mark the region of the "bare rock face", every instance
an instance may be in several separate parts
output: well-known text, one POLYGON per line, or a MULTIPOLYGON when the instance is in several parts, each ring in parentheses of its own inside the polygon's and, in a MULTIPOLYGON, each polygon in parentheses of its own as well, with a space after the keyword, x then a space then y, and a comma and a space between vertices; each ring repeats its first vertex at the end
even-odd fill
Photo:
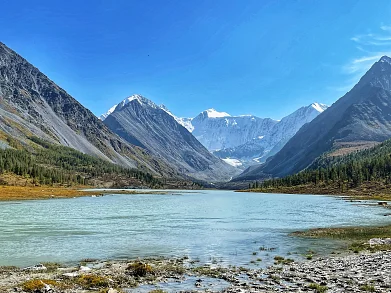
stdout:
POLYGON ((274 157, 270 158, 265 164, 258 167, 248 169, 235 180, 250 180, 263 178, 271 176, 279 177, 298 172, 309 166, 317 157, 326 152, 341 148, 349 144, 373 145, 391 138, 391 58, 384 56, 377 62, 370 69, 351 90, 326 110, 309 123, 303 126, 274 157))
POLYGON ((133 95, 115 106, 109 115, 105 117, 104 122, 111 130, 129 142, 157 155, 164 161, 180 174, 186 175, 209 182, 230 180, 233 175, 237 174, 238 170, 219 159, 212 154, 184 127, 178 123, 175 119, 168 111, 163 109, 144 97, 137 95, 133 95))
POLYGON ((98 156, 112 162, 128 167, 137 168, 156 174, 168 176, 175 175, 174 170, 146 151, 125 141, 112 132, 92 113, 27 61, 2 43, 0 44, 0 147, 7 147, 7 138, 11 137, 26 147, 30 145, 29 136, 37 136, 52 142, 71 147, 87 154, 98 156))

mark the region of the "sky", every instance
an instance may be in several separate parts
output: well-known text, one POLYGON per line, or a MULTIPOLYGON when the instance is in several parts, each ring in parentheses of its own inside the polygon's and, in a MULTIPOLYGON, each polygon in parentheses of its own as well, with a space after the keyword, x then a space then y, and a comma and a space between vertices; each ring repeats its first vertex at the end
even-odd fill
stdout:
POLYGON ((182 117, 193 117, 205 109, 212 108, 235 115, 248 114, 279 119, 301 107, 316 102, 330 105, 349 90, 369 68, 375 62, 383 55, 391 55, 391 0, 366 1, 348 0, 278 0, 114 0, 72 0, 66 1, 48 0, 0 0, 2 14, 0 20, 0 40, 25 58, 95 114, 99 115, 132 94, 139 94, 167 107, 176 115, 182 117))

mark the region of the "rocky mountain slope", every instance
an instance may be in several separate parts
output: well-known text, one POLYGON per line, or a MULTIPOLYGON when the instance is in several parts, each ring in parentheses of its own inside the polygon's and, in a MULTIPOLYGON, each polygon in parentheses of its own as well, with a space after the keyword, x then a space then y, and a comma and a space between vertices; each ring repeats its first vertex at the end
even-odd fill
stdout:
POLYGON ((202 180, 209 181, 223 181, 228 180, 239 171, 213 155, 184 127, 177 122, 168 110, 139 95, 133 95, 112 108, 105 116, 101 116, 105 124, 114 132, 132 144, 147 150, 152 153, 158 155, 160 159, 164 161, 179 173, 187 175, 202 180))
POLYGON ((37 147, 30 138, 35 136, 53 143, 71 147, 87 154, 93 155, 123 166, 141 169, 159 175, 171 175, 176 173, 170 167, 141 148, 133 146, 112 132, 97 118, 88 110, 27 61, 2 43, 0 45, 0 148, 6 148, 13 147, 31 149, 37 147))
POLYGON ((204 111, 194 118, 179 118, 173 115, 176 120, 190 131, 201 143, 218 157, 235 166, 244 170, 245 167, 266 161, 267 158, 277 153, 296 132, 306 123, 310 122, 320 113, 327 109, 326 105, 318 103, 314 103, 310 105, 299 109, 279 121, 268 118, 261 118, 251 115, 232 116, 224 112, 218 112, 212 108, 204 111))
POLYGON ((266 161, 266 159, 275 154, 290 140, 303 125, 311 121, 328 107, 325 104, 314 103, 306 107, 302 107, 291 114, 285 117, 276 123, 262 136, 258 136, 243 144, 235 147, 214 152, 214 154, 223 159, 236 159, 241 162, 243 166, 247 166, 266 161))
POLYGON ((268 176, 279 177, 301 171, 311 164, 317 157, 326 152, 331 152, 330 155, 337 155, 372 146, 391 137, 391 58, 384 56, 370 68, 370 69, 351 90, 311 122, 303 126, 293 138, 273 157, 264 165, 246 170, 237 180, 248 179, 256 179, 268 176))
POLYGON ((268 118, 264 119, 252 115, 236 116, 231 116, 227 113, 223 112, 218 112, 213 109, 204 111, 194 118, 192 119, 191 123, 194 128, 193 135, 209 150, 213 152, 218 150, 235 147, 264 135, 278 122, 275 120, 268 118))

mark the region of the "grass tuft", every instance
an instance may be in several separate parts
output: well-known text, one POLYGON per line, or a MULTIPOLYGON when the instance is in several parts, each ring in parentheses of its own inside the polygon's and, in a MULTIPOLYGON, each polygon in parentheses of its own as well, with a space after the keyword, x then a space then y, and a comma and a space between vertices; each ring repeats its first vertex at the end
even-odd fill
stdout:
POLYGON ((106 277, 90 274, 86 275, 81 275, 76 281, 79 285, 83 287, 83 289, 102 288, 108 287, 109 285, 109 281, 106 277))
POLYGON ((328 289, 328 287, 327 286, 323 286, 315 283, 312 283, 308 285, 308 288, 311 289, 315 290, 316 293, 323 293, 327 291, 328 289))
POLYGON ((142 263, 143 262, 137 262, 129 265, 126 270, 130 272, 130 274, 136 277, 144 277, 149 274, 153 274, 154 272, 153 268, 150 265, 142 263))

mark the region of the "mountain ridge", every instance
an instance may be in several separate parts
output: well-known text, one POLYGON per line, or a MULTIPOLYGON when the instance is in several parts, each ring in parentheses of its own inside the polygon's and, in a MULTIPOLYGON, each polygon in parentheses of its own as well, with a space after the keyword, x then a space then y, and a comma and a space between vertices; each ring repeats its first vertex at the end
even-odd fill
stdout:
POLYGON ((332 150, 339 150, 344 143, 362 142, 364 148, 366 143, 371 146, 375 142, 381 142, 391 137, 391 59, 387 56, 383 56, 379 61, 375 62, 354 87, 325 111, 308 124, 304 125, 280 151, 264 165, 246 171, 236 179, 258 179, 267 176, 280 177, 298 172, 304 169, 323 153, 332 150))
POLYGON ((178 123, 171 112, 165 107, 156 105, 155 103, 139 95, 133 95, 120 102, 108 116, 103 121, 110 129, 129 142, 142 148, 158 156, 179 173, 193 177, 199 180, 210 181, 220 181, 229 180, 233 175, 237 174, 237 170, 222 161, 209 152, 187 129, 178 123))
POLYGON ((84 153, 96 156, 117 164, 131 168, 138 168, 142 170, 151 172, 156 175, 174 175, 175 173, 170 167, 161 162, 143 149, 131 145, 109 130, 92 112, 87 109, 25 59, 0 41, 0 132, 1 148, 11 147, 8 142, 10 138, 19 142, 20 147, 31 149, 34 144, 29 138, 34 135, 53 143, 71 147, 84 153))

